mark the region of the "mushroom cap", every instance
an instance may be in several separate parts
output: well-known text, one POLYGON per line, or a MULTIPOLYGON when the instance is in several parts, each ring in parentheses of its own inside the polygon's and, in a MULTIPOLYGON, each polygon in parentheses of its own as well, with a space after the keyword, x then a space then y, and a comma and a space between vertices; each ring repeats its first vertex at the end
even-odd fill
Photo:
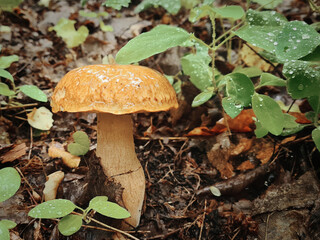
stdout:
POLYGON ((149 112, 166 111, 172 108, 178 107, 175 91, 166 78, 158 72, 147 67, 131 65, 104 65, 90 65, 74 69, 69 72, 60 80, 55 89, 51 100, 52 112, 62 111, 73 112, 106 112, 114 114, 124 114, 140 112, 149 112))

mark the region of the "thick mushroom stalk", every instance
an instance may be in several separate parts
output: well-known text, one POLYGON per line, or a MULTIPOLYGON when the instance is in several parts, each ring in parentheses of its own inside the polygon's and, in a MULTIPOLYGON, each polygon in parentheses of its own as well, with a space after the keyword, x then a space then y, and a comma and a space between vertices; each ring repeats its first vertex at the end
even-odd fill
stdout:
POLYGON ((127 230, 131 226, 135 227, 139 224, 145 193, 145 177, 143 169, 136 155, 133 134, 133 125, 131 115, 116 115, 108 113, 98 113, 97 134, 97 148, 96 152, 97 156, 101 158, 101 165, 105 174, 107 177, 115 180, 115 182, 120 183, 123 188, 123 193, 122 198, 124 206, 130 213, 132 216, 124 221, 128 223, 127 230))

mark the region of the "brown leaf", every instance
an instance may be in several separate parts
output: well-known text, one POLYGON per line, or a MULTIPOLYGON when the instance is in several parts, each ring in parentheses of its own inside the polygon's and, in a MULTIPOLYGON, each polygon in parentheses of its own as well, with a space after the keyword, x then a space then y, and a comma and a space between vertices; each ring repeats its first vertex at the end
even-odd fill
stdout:
POLYGON ((11 150, 10 150, 3 155, 4 156, 0 157, 1 163, 11 162, 21 157, 26 154, 26 152, 27 148, 25 143, 20 143, 22 144, 13 145, 11 150))
POLYGON ((255 167, 255 166, 250 160, 246 160, 246 161, 241 163, 237 168, 237 170, 244 171, 252 169, 256 168, 255 167))
POLYGON ((243 138, 241 138, 239 143, 231 150, 230 155, 235 156, 240 155, 242 153, 246 152, 251 149, 252 145, 253 139, 243 138))

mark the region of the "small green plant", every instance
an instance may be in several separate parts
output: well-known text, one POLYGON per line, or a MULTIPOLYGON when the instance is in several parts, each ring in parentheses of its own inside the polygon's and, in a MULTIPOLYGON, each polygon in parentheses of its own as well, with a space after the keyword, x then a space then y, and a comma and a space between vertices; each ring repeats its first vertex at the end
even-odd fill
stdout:
POLYGON ((74 140, 74 143, 70 143, 68 146, 68 151, 73 155, 79 156, 84 155, 89 151, 90 144, 90 140, 86 133, 82 131, 76 131, 72 136, 74 140))
POLYGON ((120 64, 128 64, 137 62, 176 46, 187 46, 192 48, 191 53, 182 57, 181 62, 183 73, 189 76, 190 81, 202 92, 193 100, 192 106, 196 107, 206 102, 217 95, 225 112, 234 119, 245 108, 252 107, 256 117, 256 136, 262 137, 269 133, 276 135, 285 135, 294 133, 308 126, 315 126, 312 136, 319 151, 320 143, 319 139, 320 131, 319 125, 320 101, 320 73, 319 69, 320 43, 320 35, 314 28, 301 21, 288 22, 284 16, 274 11, 259 11, 250 9, 245 12, 240 6, 226 6, 218 8, 213 6, 213 1, 203 1, 203 3, 192 9, 189 18, 190 22, 197 22, 200 18, 209 17, 212 27, 212 42, 208 44, 181 28, 167 25, 159 25, 150 31, 142 34, 129 41, 118 53, 115 61, 120 64), (223 76, 215 68, 215 54, 218 49, 231 39, 236 35, 254 46, 257 46, 265 50, 263 54, 270 57, 276 62, 284 65, 283 74, 287 79, 282 79, 269 73, 253 72, 246 69, 237 69, 233 72, 223 76), (270 97, 259 94, 256 90, 265 85, 286 87, 289 95, 294 99, 307 98, 313 109, 312 113, 308 114, 312 124, 301 125, 295 122, 295 118, 282 111, 278 103, 270 97), (226 18, 233 22, 239 22, 219 37, 216 36, 215 21, 217 19, 226 18), (260 76, 260 81, 256 87, 250 78, 254 76, 260 76))
POLYGON ((130 213, 125 209, 121 207, 117 204, 109 201, 106 196, 97 196, 90 201, 89 206, 85 209, 80 208, 70 201, 69 200, 61 199, 52 200, 39 204, 28 213, 29 216, 34 218, 49 219, 62 218, 59 220, 58 227, 59 231, 65 236, 69 236, 77 232, 82 227, 83 221, 88 224, 91 220, 105 227, 110 228, 114 230, 113 228, 98 221, 88 216, 93 212, 97 212, 105 216, 116 219, 122 219, 130 217, 130 213), (74 212, 77 208, 81 213, 74 212))
MULTIPOLYGON (((15 62, 19 60, 19 57, 16 55, 12 55, 10 56, 1 56, 0 59, 0 77, 7 79, 11 86, 8 86, 6 83, 0 82, 0 95, 2 95, 8 97, 8 101, 1 101, 1 105, 10 106, 17 106, 21 105, 19 102, 15 101, 15 97, 16 98, 18 93, 21 92, 31 98, 41 102, 47 102, 47 97, 37 86, 31 85, 26 85, 18 86, 18 87, 15 85, 13 76, 7 71, 5 69, 9 67, 11 63, 15 62)), ((1 52, 1 47, 0 50, 1 52)))
MULTIPOLYGON (((11 167, 5 167, 7 168, 0 169, 0 202, 1 202, 5 201, 11 197, 17 192, 19 188, 21 183, 21 179, 19 174, 16 169, 15 169, 11 167)), ((0 220, 0 239, 6 240, 10 240, 10 236, 9 229, 15 228, 16 224, 16 223, 10 220, 2 219, 4 220, 0 220)))

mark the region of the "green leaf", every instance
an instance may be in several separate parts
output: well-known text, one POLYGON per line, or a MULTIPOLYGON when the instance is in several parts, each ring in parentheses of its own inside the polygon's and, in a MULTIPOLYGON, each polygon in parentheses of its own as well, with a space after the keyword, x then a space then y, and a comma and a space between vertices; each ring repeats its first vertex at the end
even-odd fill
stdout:
POLYGON ((286 81, 278 77, 273 75, 274 74, 266 73, 262 73, 260 78, 260 82, 257 88, 264 86, 276 86, 285 87, 286 85, 286 81))
POLYGON ((181 58, 181 63, 184 74, 190 76, 190 80, 196 87, 202 91, 204 91, 208 86, 209 88, 212 84, 212 70, 210 66, 206 63, 205 58, 204 58, 200 55, 193 54, 189 54, 181 58))
POLYGON ((276 38, 275 42, 276 46, 275 51, 277 57, 281 60, 286 60, 284 61, 292 60, 296 60, 309 54, 320 44, 320 34, 314 29, 310 26, 304 22, 300 21, 291 21, 286 24, 283 29, 276 38))
POLYGON ((229 6, 226 6, 218 8, 214 8, 213 11, 215 11, 218 15, 218 17, 223 18, 230 18, 234 20, 236 20, 241 19, 244 15, 245 13, 242 7, 233 5, 229 6))
POLYGON ((194 98, 192 103, 192 107, 197 107, 203 104, 209 100, 214 96, 214 92, 209 90, 206 90, 204 91, 199 94, 194 98))
POLYGON ((312 138, 315 143, 315 144, 319 152, 320 150, 320 127, 317 128, 312 131, 312 138))
POLYGON ((105 25, 103 21, 100 21, 100 27, 102 31, 107 32, 112 32, 113 31, 113 27, 110 25, 105 25))
POLYGON ((90 142, 89 138, 85 132, 81 131, 78 131, 73 134, 73 138, 75 142, 68 145, 68 151, 73 155, 79 156, 81 155, 85 155, 89 150, 90 146, 90 142))
POLYGON ((239 67, 236 67, 233 71, 234 74, 235 72, 244 74, 248 77, 250 78, 260 76, 262 74, 262 70, 259 68, 254 66, 252 67, 248 67, 242 68, 241 66, 237 66, 239 67))
POLYGON ((9 86, 4 83, 1 83, 0 81, 0 95, 8 96, 12 96, 15 95, 15 92, 9 89, 9 86))
POLYGON ((268 96, 255 93, 252 98, 252 107, 254 112, 256 116, 260 122, 262 127, 269 131, 271 133, 275 135, 279 135, 281 134, 284 127, 284 115, 280 107, 273 99, 268 96))
POLYGON ((35 218, 49 219, 54 218, 58 218, 63 217, 71 213, 76 207, 76 205, 69 200, 63 199, 54 199, 56 200, 52 200, 45 202, 44 202, 38 205, 34 208, 29 211, 28 216, 35 218))
POLYGON ((296 122, 296 118, 293 116, 289 114, 285 113, 284 114, 284 128, 288 128, 287 129, 292 128, 296 128, 300 125, 296 122))
POLYGON ((0 69, 0 77, 1 77, 11 80, 13 83, 14 80, 12 75, 7 71, 1 68, 0 69))
POLYGON ((181 92, 181 88, 182 82, 183 81, 180 80, 176 81, 173 85, 173 87, 175 91, 177 94, 181 92))
POLYGON ((115 8, 113 9, 119 10, 123 7, 128 7, 130 2, 132 1, 130 0, 106 0, 104 4, 105 6, 115 8))
POLYGON ((279 4, 283 2, 283 0, 251 0, 254 2, 258 3, 263 6, 263 8, 269 9, 273 9, 279 5, 279 4))
POLYGON ((18 88, 26 95, 33 99, 38 100, 36 101, 47 102, 48 100, 46 94, 36 86, 34 85, 24 85, 18 88))
POLYGON ((166 50, 172 47, 178 46, 190 38, 190 34, 183 29, 182 28, 165 25, 159 25, 153 29, 149 32, 143 33, 129 41, 124 47, 120 49, 120 50, 116 56, 116 62, 119 64, 128 64, 138 62, 151 56, 157 54, 166 50))
POLYGON ((181 7, 181 3, 180 0, 143 0, 135 9, 135 13, 138 13, 147 9, 151 7, 156 7, 160 6, 164 8, 165 10, 171 14, 177 14, 181 7))
POLYGON ((251 99, 254 92, 254 86, 251 80, 245 74, 239 73, 232 73, 225 76, 227 79, 226 90, 228 97, 230 97, 236 102, 240 104, 245 107, 250 105, 249 104, 251 103, 251 99))
POLYGON ((207 47, 200 44, 196 42, 195 41, 194 45, 196 49, 196 55, 202 58, 205 64, 208 65, 211 63, 212 59, 210 55, 209 54, 208 48, 207 47))
POLYGON ((269 52, 275 52, 275 47, 278 43, 275 40, 277 36, 281 31, 283 27, 287 22, 287 19, 282 15, 274 11, 266 11, 262 12, 250 9, 247 12, 246 17, 248 24, 244 26, 234 33, 244 40, 253 45, 261 48, 269 52))
POLYGON ((181 4, 181 7, 185 7, 184 8, 189 10, 193 9, 196 5, 200 3, 200 0, 180 0, 181 4))
POLYGON ((174 82, 174 76, 166 75, 164 73, 164 75, 167 79, 172 86, 174 82))
POLYGON ((237 104, 235 100, 230 97, 226 97, 222 99, 222 105, 225 112, 232 118, 234 118, 240 114, 243 109, 243 105, 239 104, 237 104))
POLYGON ((10 11, 10 13, 13 9, 14 8, 20 6, 18 5, 24 1, 22 0, 1 0, 0 3, 0 12, 3 11, 10 11))
POLYGON ((256 128, 254 131, 257 138, 261 138, 267 135, 268 134, 268 130, 261 125, 260 121, 257 121, 255 122, 256 128))
POLYGON ((286 18, 282 15, 281 14, 276 12, 277 11, 259 11, 251 9, 248 9, 247 13, 246 14, 246 19, 250 26, 268 26, 279 27, 283 26, 288 22, 286 18))
POLYGON ((274 52, 275 50, 275 39, 278 34, 281 31, 282 27, 276 26, 255 26, 245 25, 245 26, 236 31, 235 34, 239 36, 242 39, 253 45, 261 48, 269 52, 274 52))
POLYGON ((127 210, 115 203, 107 201, 108 199, 107 197, 103 196, 99 196, 92 199, 89 204, 89 207, 94 210, 105 216, 117 219, 122 219, 130 217, 130 213, 127 210))
POLYGON ((312 96, 308 97, 308 101, 310 105, 316 114, 320 113, 320 92, 318 96, 312 96))
POLYGON ((298 126, 294 128, 285 128, 281 134, 279 135, 284 136, 289 136, 297 133, 298 132, 299 132, 305 128, 306 126, 307 125, 302 125, 298 124, 298 126))
POLYGON ((10 67, 11 63, 15 62, 19 60, 19 57, 16 55, 13 55, 9 56, 1 56, 0 59, 0 68, 5 69, 9 67, 10 67))
POLYGON ((79 13, 80 16, 91 18, 95 18, 98 17, 98 14, 94 12, 87 12, 83 10, 80 10, 79 13))
POLYGON ((4 225, 7 229, 11 229, 16 227, 17 225, 14 221, 3 219, 4 220, 0 220, 0 223, 4 225))
POLYGON ((17 191, 19 188, 21 183, 21 179, 19 174, 14 168, 10 167, 5 167, 7 168, 2 168, 0 171, 0 202, 2 202, 8 199, 14 195, 17 191))
POLYGON ((0 224, 0 239, 3 240, 10 240, 10 234, 8 229, 1 221, 0 224))
POLYGON ((62 17, 54 27, 49 27, 49 31, 55 30, 57 34, 60 37, 66 42, 67 46, 67 47, 72 48, 78 46, 83 43, 86 39, 89 33, 89 29, 85 26, 81 26, 78 30, 75 30, 74 23, 75 25, 76 21, 67 19, 62 17))
POLYGON ((81 228, 82 224, 82 216, 71 214, 64 217, 60 220, 58 224, 58 228, 61 234, 65 236, 69 236, 77 232, 81 228))
POLYGON ((320 71, 310 66, 308 62, 296 60, 285 63, 283 69, 283 74, 288 78, 287 83, 287 89, 292 98, 296 99, 303 98, 311 96, 319 95, 320 89, 320 71))
POLYGON ((320 44, 319 46, 314 49, 316 50, 313 50, 313 52, 307 55, 300 59, 300 60, 305 61, 318 61, 319 63, 320 59, 320 44))

